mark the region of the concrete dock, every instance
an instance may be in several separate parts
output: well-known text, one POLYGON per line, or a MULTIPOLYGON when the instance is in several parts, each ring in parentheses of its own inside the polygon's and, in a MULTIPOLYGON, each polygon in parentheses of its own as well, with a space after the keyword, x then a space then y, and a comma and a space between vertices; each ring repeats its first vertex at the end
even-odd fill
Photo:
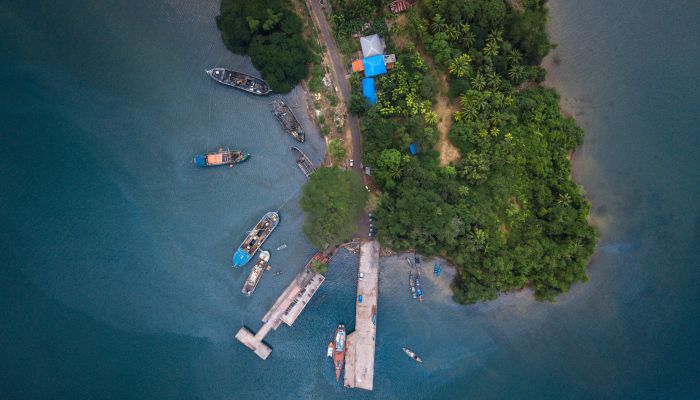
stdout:
POLYGON ((357 290, 356 305, 355 331, 347 336, 347 347, 345 363, 344 386, 352 388, 356 387, 368 390, 373 390, 374 365, 376 333, 376 321, 378 290, 379 268, 379 243, 375 241, 370 241, 362 244, 360 248, 360 259, 357 290), (363 297, 359 303, 359 296, 363 297), (361 273, 363 278, 359 279, 361 273))
POLYGON ((323 282, 325 278, 321 275, 316 273, 305 267, 293 280, 272 306, 262 319, 263 325, 258 332, 254 334, 243 326, 234 337, 264 360, 270 355, 272 349, 262 341, 271 330, 276 330, 283 322, 291 326, 323 282))

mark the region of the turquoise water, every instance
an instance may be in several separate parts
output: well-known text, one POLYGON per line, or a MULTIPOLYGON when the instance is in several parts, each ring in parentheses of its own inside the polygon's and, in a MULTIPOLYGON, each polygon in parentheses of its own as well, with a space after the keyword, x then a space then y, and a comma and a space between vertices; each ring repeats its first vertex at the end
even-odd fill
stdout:
MULTIPOLYGON (((217 2, 128 2, 13 2, 0 5, 1 86, 0 206, 0 294, 0 392, 5 399, 135 398, 327 398, 340 395, 362 398, 700 398, 698 296, 700 225, 700 112, 700 6, 699 2, 553 1, 552 35, 559 46, 552 54, 550 82, 562 88, 563 104, 587 129, 586 143, 575 155, 576 179, 584 185, 594 205, 592 221, 601 229, 601 243, 589 270, 590 281, 550 305, 534 302, 528 293, 511 294, 491 303, 465 307, 450 302, 447 269, 435 279, 426 265, 426 302, 421 306, 407 300, 405 264, 400 256, 382 261, 374 393, 351 391, 337 385, 324 348, 338 321, 353 327, 356 255, 343 252, 333 260, 327 281, 292 328, 285 326, 267 336, 273 355, 264 363, 231 338, 242 324, 257 330, 263 314, 314 250, 301 234, 302 215, 296 204, 303 178, 287 148, 291 143, 269 113, 268 98, 252 97, 215 84, 202 71, 215 64, 253 71, 249 62, 224 50, 213 23, 217 2), (279 209, 283 221, 265 246, 272 250, 271 265, 283 275, 266 274, 252 298, 239 294, 247 270, 232 271, 229 259, 245 232, 265 211, 279 209), (234 169, 196 169, 190 163, 193 153, 228 145, 252 152, 253 158, 234 169), (427 360, 418 368, 400 352, 406 344, 427 360)), ((304 148, 316 162, 323 155, 323 142, 304 116, 310 134, 304 148)), ((284 97, 306 115, 299 91, 284 97)))

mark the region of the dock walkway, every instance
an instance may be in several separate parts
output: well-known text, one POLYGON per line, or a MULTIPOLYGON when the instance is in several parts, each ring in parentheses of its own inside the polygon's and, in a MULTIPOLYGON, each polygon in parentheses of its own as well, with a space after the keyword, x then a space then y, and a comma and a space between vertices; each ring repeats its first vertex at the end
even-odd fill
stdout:
POLYGON ((363 243, 360 248, 360 254, 359 273, 363 274, 363 279, 358 279, 356 305, 355 331, 347 336, 347 349, 345 363, 344 386, 352 388, 356 387, 368 390, 373 390, 374 365, 376 337, 376 321, 378 290, 379 268, 379 244, 376 240, 363 243), (359 302, 359 296, 362 296, 362 302, 359 302))
POLYGON ((270 354, 273 350, 262 341, 271 330, 276 330, 283 322, 290 326, 292 325, 325 279, 322 275, 316 273, 305 267, 293 280, 272 306, 262 319, 263 325, 258 332, 254 334, 245 327, 241 327, 234 337, 250 349, 264 361, 270 354))

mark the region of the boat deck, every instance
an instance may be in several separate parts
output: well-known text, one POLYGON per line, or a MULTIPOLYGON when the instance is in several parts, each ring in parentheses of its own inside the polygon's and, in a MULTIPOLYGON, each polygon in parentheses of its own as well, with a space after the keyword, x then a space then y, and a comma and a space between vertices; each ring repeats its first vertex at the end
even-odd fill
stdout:
POLYGON ((365 276, 360 281, 358 277, 357 296, 363 295, 362 303, 356 302, 355 331, 347 336, 347 348, 345 364, 344 386, 351 388, 355 387, 373 391, 374 364, 376 340, 376 319, 378 291, 379 267, 379 243, 375 241, 370 241, 362 244, 360 248, 360 255, 359 272, 365 276))
POLYGON ((307 178, 315 171, 315 167, 311 160, 297 147, 292 147, 292 149, 299 153, 299 157, 296 162, 298 166, 307 178))

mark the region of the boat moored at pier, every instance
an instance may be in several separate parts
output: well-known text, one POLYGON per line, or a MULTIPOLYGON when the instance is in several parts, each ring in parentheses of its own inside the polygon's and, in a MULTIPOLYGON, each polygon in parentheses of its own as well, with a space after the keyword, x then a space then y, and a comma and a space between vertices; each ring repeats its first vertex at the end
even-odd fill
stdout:
POLYGON ((278 212, 267 212, 261 219, 252 229, 242 243, 233 256, 233 267, 238 268, 243 266, 248 263, 251 258, 269 236, 279 223, 280 218, 278 212))
POLYGON ((289 107, 281 100, 276 100, 271 103, 273 106, 273 112, 276 118, 282 125, 285 131, 293 138, 299 142, 304 143, 305 139, 305 133, 301 126, 301 125, 289 107))
POLYGON ((194 157, 194 164, 200 167, 204 167, 226 165, 234 166, 236 164, 246 161, 251 155, 238 150, 223 149, 223 147, 216 152, 211 153, 199 154, 194 157))
POLYGON ((257 95, 265 95, 271 93, 271 87, 263 80, 244 73, 223 68, 213 68, 206 71, 209 76, 216 81, 222 84, 233 87, 240 90, 257 95))
POLYGON ((339 324, 336 330, 334 338, 333 361, 335 369, 336 379, 338 382, 344 361, 345 357, 346 347, 346 333, 344 324, 339 324))
POLYGON ((267 251, 261 251, 257 263, 255 264, 246 280, 242 289, 242 293, 247 296, 250 296, 255 290, 268 264, 270 257, 270 253, 267 251))

